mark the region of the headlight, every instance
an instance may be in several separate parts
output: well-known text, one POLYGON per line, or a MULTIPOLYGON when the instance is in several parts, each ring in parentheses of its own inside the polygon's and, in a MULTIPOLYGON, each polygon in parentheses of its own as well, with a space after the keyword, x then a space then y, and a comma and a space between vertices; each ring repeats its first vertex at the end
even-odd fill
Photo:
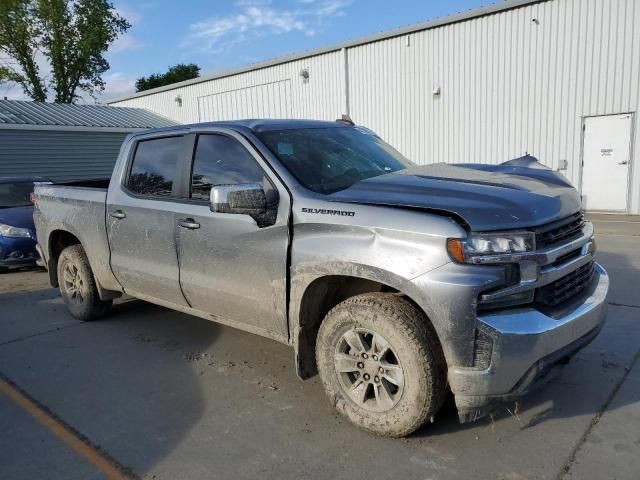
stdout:
POLYGON ((10 226, 11 225, 0 224, 0 236, 15 238, 33 238, 31 231, 29 229, 10 226))
POLYGON ((535 250, 535 236, 533 232, 504 232, 500 233, 486 233, 471 234, 465 239, 448 239, 447 244, 447 249, 452 259, 460 263, 480 263, 481 259, 480 257, 492 255, 514 254, 523 253, 535 250))

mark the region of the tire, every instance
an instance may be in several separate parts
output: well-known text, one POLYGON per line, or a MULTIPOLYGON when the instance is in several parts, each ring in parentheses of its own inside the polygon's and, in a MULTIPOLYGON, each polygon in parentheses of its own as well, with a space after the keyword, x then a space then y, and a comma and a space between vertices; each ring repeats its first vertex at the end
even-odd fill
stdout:
POLYGON ((316 344, 316 360, 323 385, 332 404, 358 428, 381 436, 402 437, 411 434, 437 413, 444 401, 446 390, 446 363, 435 332, 425 314, 404 297, 391 293, 369 293, 352 297, 339 304, 328 313, 320 327, 316 344))
POLYGON ((9 272, 9 268, 7 267, 0 267, 0 274, 3 274, 9 272))
POLYGON ((99 296, 94 277, 82 245, 77 244, 64 248, 58 260, 57 270, 60 293, 68 310, 72 316, 80 320, 89 321, 97 319, 104 315, 112 305, 112 301, 102 301, 99 296))

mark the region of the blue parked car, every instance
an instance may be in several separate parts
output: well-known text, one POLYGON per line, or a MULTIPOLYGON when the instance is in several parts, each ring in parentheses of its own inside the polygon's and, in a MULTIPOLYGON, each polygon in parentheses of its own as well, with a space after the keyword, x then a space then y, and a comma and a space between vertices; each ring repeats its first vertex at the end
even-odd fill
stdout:
POLYGON ((46 179, 41 177, 5 177, 0 179, 0 273, 5 272, 10 268, 14 268, 35 265, 40 258, 36 250, 37 243, 33 218, 33 208, 32 195, 35 183, 52 183, 46 179))

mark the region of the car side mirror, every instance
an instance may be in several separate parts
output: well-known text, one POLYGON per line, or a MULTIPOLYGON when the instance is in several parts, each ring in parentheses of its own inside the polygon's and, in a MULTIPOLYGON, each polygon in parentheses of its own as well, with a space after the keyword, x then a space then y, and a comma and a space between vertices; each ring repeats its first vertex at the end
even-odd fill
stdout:
POLYGON ((264 190, 262 184, 256 183, 249 183, 245 184, 223 185, 212 186, 210 194, 210 208, 211 212, 224 213, 243 214, 252 216, 252 217, 266 214, 267 210, 267 198, 264 190))

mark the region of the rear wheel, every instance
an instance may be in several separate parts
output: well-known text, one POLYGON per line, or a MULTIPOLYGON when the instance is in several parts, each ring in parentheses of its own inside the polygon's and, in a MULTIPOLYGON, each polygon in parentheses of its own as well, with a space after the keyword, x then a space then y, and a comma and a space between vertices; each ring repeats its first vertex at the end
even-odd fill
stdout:
POLYGON ((327 314, 319 330, 316 349, 317 364, 326 392, 338 411, 347 417, 357 427, 379 435, 399 437, 412 433, 437 413, 442 404, 446 389, 446 364, 435 333, 423 312, 406 299, 394 294, 374 293, 355 296, 339 304, 327 314))
POLYGON ((81 245, 77 244, 68 247, 63 250, 58 260, 58 278, 60 293, 69 312, 76 318, 85 321, 95 320, 105 314, 112 305, 112 301, 102 301, 99 296, 94 277, 84 250, 81 245))

